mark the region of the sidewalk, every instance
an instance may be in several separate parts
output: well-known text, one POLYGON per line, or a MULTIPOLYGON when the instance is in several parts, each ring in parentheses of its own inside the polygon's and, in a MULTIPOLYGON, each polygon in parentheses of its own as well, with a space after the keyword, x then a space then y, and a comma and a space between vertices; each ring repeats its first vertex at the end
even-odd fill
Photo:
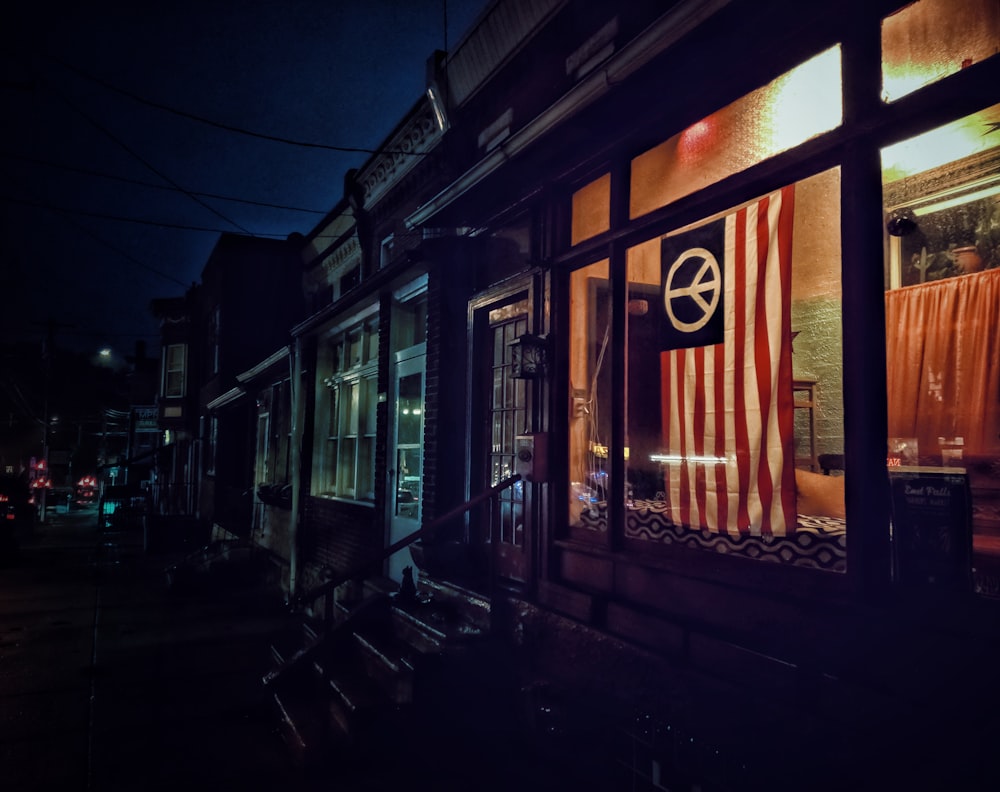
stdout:
POLYGON ((21 790, 85 790, 95 792, 150 790, 296 790, 298 780, 259 679, 268 666, 269 638, 283 622, 279 600, 258 586, 182 592, 169 590, 163 570, 178 557, 142 553, 141 537, 99 538, 94 510, 52 514, 23 545, 18 563, 0 569, 0 782, 6 788, 21 790))

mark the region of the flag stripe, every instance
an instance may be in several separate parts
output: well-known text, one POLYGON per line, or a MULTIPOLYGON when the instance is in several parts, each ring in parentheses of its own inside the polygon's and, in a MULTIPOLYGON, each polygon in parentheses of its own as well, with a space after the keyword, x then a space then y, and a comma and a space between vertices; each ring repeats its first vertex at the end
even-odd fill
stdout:
POLYGON ((795 528, 794 449, 791 379, 790 322, 791 247, 793 188, 789 187, 725 217, 722 272, 724 323, 723 343, 661 352, 664 442, 669 455, 678 461, 667 463, 665 473, 671 517, 677 522, 717 532, 784 535, 795 528))

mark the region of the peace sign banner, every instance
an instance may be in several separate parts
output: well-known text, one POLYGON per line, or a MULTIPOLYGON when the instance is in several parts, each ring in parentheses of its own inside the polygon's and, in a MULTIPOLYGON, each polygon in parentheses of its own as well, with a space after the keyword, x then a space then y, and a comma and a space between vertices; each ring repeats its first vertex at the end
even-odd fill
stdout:
POLYGON ((662 305, 666 320, 661 323, 661 350, 669 350, 711 345, 722 343, 724 334, 723 310, 725 221, 720 220, 679 235, 665 238, 661 241, 662 305))
POLYGON ((718 533, 783 536, 794 531, 796 523, 790 310, 793 187, 789 186, 706 226, 662 240, 663 314, 661 377, 664 473, 671 519, 676 523, 718 533))

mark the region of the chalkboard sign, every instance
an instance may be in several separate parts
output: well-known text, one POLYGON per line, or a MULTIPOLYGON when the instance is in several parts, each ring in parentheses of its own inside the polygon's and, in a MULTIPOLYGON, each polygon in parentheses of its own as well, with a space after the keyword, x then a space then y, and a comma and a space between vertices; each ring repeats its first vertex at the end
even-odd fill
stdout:
POLYGON ((903 467, 890 469, 890 484, 892 492, 893 554, 893 578, 899 584, 911 586, 938 586, 967 591, 971 585, 972 538, 971 533, 971 505, 967 475, 962 468, 903 467))

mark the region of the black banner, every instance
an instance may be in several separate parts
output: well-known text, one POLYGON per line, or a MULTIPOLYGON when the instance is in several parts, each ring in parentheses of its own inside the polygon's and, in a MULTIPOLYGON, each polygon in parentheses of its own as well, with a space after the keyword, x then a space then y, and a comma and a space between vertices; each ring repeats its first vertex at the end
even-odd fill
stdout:
POLYGON ((674 236, 663 239, 661 245, 661 309, 665 318, 661 325, 661 350, 670 350, 712 345, 722 343, 724 335, 724 280, 725 220, 721 219, 705 226, 674 236))

